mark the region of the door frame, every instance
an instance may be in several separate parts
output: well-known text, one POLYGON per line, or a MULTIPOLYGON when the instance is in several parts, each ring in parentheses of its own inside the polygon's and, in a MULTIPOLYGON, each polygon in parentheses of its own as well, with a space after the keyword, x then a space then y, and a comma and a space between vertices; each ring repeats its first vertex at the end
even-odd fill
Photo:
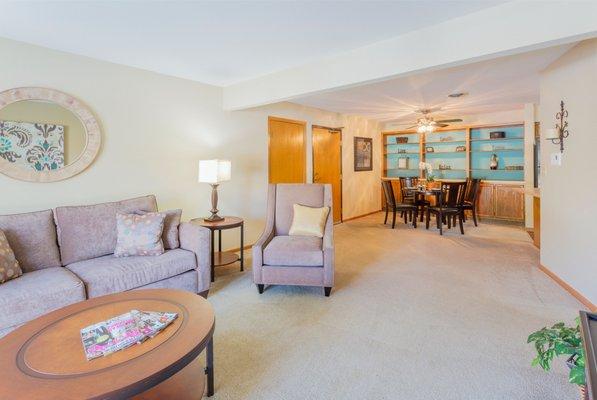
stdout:
POLYGON ((303 130, 303 158, 304 166, 303 183, 307 183, 307 135, 306 128, 307 124, 306 121, 294 120, 286 118, 273 116, 268 116, 268 185, 270 181, 271 171, 271 135, 272 135, 270 123, 272 121, 290 123, 301 125, 303 130))
POLYGON ((341 204, 340 213, 340 221, 336 223, 343 223, 343 127, 335 128, 319 125, 315 125, 311 124, 311 135, 312 139, 311 144, 311 161, 312 181, 315 173, 315 160, 314 155, 315 145, 313 139, 313 129, 317 128, 321 129, 325 129, 329 131, 335 131, 339 133, 340 137, 340 200, 341 204))

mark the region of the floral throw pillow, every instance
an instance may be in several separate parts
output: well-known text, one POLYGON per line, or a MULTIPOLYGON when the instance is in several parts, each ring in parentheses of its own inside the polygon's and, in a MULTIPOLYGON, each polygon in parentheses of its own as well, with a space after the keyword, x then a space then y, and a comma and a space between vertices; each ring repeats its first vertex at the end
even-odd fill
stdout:
POLYGON ((12 279, 16 278, 22 275, 22 271, 19 264, 14 255, 14 253, 9 244, 5 234, 1 229, 0 231, 0 284, 12 279))
POLYGON ((139 256, 156 256, 164 253, 164 247, 162 237, 165 216, 163 213, 151 212, 140 215, 138 214, 131 214, 117 213, 117 242, 114 254, 116 257, 139 256))

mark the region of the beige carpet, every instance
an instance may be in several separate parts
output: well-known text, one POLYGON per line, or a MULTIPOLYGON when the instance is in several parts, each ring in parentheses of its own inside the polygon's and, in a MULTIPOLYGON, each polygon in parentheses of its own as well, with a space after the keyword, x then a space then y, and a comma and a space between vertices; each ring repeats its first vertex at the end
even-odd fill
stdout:
POLYGON ((519 399, 578 399, 577 390, 567 382, 563 359, 550 374, 529 366, 534 352, 525 340, 531 331, 558 320, 573 321, 581 305, 537 269, 539 252, 532 246, 528 234, 518 227, 482 224, 477 229, 469 222, 463 237, 453 229, 441 238, 435 229, 413 228, 400 223, 394 231, 382 225, 383 215, 378 214, 336 226, 336 285, 330 298, 324 298, 322 289, 272 286, 259 296, 253 283, 250 269, 241 274, 235 266, 220 268, 209 299, 216 309, 215 355, 216 369, 216 399, 519 399))

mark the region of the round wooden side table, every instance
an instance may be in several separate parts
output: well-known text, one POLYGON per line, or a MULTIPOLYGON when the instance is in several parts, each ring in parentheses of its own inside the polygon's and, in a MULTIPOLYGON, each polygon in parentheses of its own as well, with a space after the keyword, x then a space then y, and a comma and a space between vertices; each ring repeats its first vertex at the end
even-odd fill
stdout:
POLYGON ((213 308, 206 300, 194 293, 179 290, 163 289, 149 289, 121 293, 99 297, 73 304, 40 317, 23 325, 0 340, 0 362, 2 373, 2 383, 0 387, 0 399, 26 399, 30 400, 119 399, 129 398, 140 400, 174 398, 178 400, 197 400, 203 397, 205 386, 205 373, 207 373, 208 397, 213 393, 213 335, 215 324, 213 308), (156 336, 136 345, 90 361, 86 359, 80 333, 80 329, 124 313, 133 309, 179 313, 177 319, 156 336), (207 355, 207 367, 204 371, 197 358, 205 348, 207 355))
POLYGON ((223 220, 212 222, 199 217, 190 221, 211 230, 211 281, 215 282, 215 267, 219 266, 228 265, 238 261, 240 261, 240 271, 244 271, 244 221, 242 218, 231 216, 226 216, 223 220), (237 228, 240 227, 240 256, 235 253, 230 251, 224 252, 222 250, 222 230, 237 228), (215 231, 218 231, 218 252, 215 252, 215 231))

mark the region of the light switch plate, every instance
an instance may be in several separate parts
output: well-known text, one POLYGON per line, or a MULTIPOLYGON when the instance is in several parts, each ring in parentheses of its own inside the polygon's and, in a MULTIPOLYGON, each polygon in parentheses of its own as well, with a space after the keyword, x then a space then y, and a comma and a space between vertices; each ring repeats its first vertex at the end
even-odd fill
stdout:
POLYGON ((563 154, 560 152, 556 152, 558 153, 551 153, 550 158, 552 167, 553 166, 561 166, 562 164, 562 158, 563 154))

